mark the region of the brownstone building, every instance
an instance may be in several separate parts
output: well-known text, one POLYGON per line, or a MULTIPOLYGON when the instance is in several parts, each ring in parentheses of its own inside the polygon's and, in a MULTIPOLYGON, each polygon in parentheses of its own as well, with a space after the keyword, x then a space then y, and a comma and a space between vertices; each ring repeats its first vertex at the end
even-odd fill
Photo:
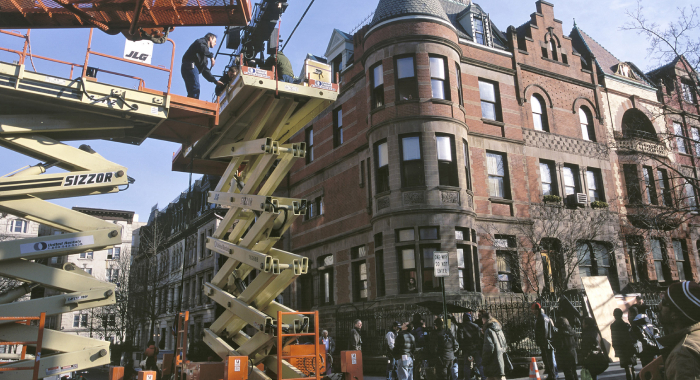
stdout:
POLYGON ((449 251, 451 275, 443 281, 450 300, 467 300, 506 292, 543 293, 552 288, 547 285, 557 248, 533 257, 519 248, 518 226, 532 224, 534 210, 542 207, 544 196, 559 195, 561 212, 577 214, 581 223, 570 228, 586 228, 597 212, 614 216, 601 228, 600 239, 578 242, 583 257, 566 286, 580 289, 582 276, 607 276, 614 291, 634 292, 634 283, 662 285, 681 279, 698 279, 698 227, 692 216, 658 234, 633 217, 641 210, 681 203, 696 207, 696 187, 684 185, 665 165, 679 167, 695 178, 700 142, 697 76, 678 69, 679 60, 646 75, 630 62, 621 62, 577 26, 565 34, 550 2, 537 1, 535 11, 523 25, 500 30, 479 5, 467 0, 380 0, 371 23, 352 35, 335 30, 325 55, 341 78, 341 94, 336 102, 293 138, 308 143, 307 162, 299 162, 289 174, 288 195, 311 200, 306 217, 294 224, 289 236, 289 250, 310 257, 310 272, 298 279, 290 301, 301 310, 318 308, 329 319, 346 305, 358 308, 441 299, 441 282, 433 276, 433 252, 449 251), (661 136, 680 134, 666 142, 661 136))

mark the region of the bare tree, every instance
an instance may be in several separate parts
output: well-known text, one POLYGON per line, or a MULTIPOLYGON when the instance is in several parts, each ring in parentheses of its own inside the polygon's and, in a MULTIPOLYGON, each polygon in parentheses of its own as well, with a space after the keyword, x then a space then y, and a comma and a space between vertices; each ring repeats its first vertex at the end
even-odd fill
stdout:
POLYGON ((685 57, 685 69, 688 74, 697 73, 700 66, 700 7, 691 4, 688 8, 678 8, 678 15, 676 20, 664 26, 648 19, 641 0, 638 0, 635 8, 625 11, 630 20, 622 26, 622 30, 635 31, 639 34, 647 37, 650 45, 648 49, 649 56, 661 63, 665 63, 673 61, 679 57, 685 57))
POLYGON ((165 301, 158 297, 165 282, 161 268, 163 268, 162 262, 159 263, 159 255, 162 261, 164 255, 160 254, 164 251, 169 238, 168 227, 158 215, 158 210, 152 222, 140 228, 140 240, 138 250, 134 255, 130 272, 129 286, 128 313, 133 313, 135 324, 149 323, 149 336, 153 336, 156 320, 160 314, 161 304, 165 301))
POLYGON ((592 259, 612 263, 612 256, 616 247, 611 243, 617 241, 617 234, 613 226, 617 223, 617 215, 606 208, 594 209, 571 209, 559 204, 534 204, 530 207, 531 213, 531 222, 505 227, 490 225, 485 234, 497 251, 497 263, 511 273, 514 281, 539 294, 552 292, 558 294, 572 288, 572 281, 581 266, 587 267, 592 259))

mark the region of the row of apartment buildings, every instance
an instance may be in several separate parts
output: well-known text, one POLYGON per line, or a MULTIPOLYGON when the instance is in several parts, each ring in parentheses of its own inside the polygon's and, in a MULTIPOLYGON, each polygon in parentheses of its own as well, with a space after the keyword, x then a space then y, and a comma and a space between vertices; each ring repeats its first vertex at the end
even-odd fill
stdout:
MULTIPOLYGON (((698 278, 700 237, 696 220, 698 158, 700 154, 700 122, 696 73, 690 73, 680 58, 646 74, 631 62, 620 61, 577 25, 566 35, 551 3, 537 0, 535 10, 521 26, 499 29, 480 5, 466 0, 380 0, 371 22, 352 35, 334 30, 324 56, 340 79, 341 92, 337 101, 291 139, 307 143, 307 156, 293 167, 279 195, 310 200, 306 215, 291 226, 278 247, 310 258, 310 270, 282 294, 283 303, 301 310, 320 309, 324 326, 334 334, 336 316, 342 306, 364 307, 409 304, 441 297, 441 283, 433 276, 432 257, 436 250, 450 253, 450 276, 445 279, 445 291, 452 302, 505 293, 547 293, 558 271, 569 271, 566 288, 581 288, 581 276, 607 276, 614 292, 632 292, 662 287, 674 281, 698 278), (522 244, 523 226, 536 225, 544 207, 550 207, 569 220, 571 231, 602 223, 594 239, 576 241, 576 261, 557 266, 565 243, 550 235, 546 248, 535 250, 522 244), (542 206, 555 195, 563 199, 550 206, 542 206)), ((133 297, 137 306, 154 305, 135 332, 134 343, 143 346, 150 335, 171 350, 174 344, 172 331, 177 310, 191 310, 190 342, 196 342, 217 314, 215 305, 200 292, 222 263, 218 254, 207 251, 205 245, 224 211, 206 203, 206 195, 219 178, 206 176, 162 210, 154 209, 146 229, 167 239, 141 235, 133 272, 141 278, 157 277, 149 296, 133 297)))
POLYGON ((588 229, 600 213, 610 213, 595 240, 578 242, 579 256, 566 287, 581 288, 581 276, 607 276, 614 292, 633 292, 685 279, 698 281, 700 236, 696 223, 698 158, 700 154, 700 123, 696 72, 689 72, 682 57, 646 74, 631 62, 622 62, 576 25, 566 34, 550 2, 536 1, 534 11, 521 26, 498 29, 485 9, 469 0, 380 0, 371 23, 352 35, 334 30, 325 55, 340 76, 341 92, 338 100, 291 140, 307 143, 306 162, 298 162, 290 172, 286 195, 312 201, 305 219, 297 221, 289 231, 289 251, 310 257, 310 272, 295 283, 293 306, 305 310, 319 308, 331 330, 339 305, 402 304, 440 298, 441 285, 433 275, 433 252, 449 251, 451 275, 444 280, 448 299, 455 301, 502 293, 546 291, 559 250, 555 249, 521 249, 523 225, 534 225, 546 195, 559 195, 560 215, 570 215, 573 229, 588 229), (674 219, 651 226, 646 217, 674 219))

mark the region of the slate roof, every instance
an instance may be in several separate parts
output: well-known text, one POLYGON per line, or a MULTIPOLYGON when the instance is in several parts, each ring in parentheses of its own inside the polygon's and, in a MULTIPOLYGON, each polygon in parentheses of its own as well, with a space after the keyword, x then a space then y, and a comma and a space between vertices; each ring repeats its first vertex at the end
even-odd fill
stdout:
POLYGON ((588 59, 591 53, 595 56, 596 64, 600 72, 609 75, 616 75, 617 66, 621 63, 625 63, 629 65, 644 84, 653 86, 653 82, 646 77, 644 73, 640 70, 632 62, 625 62, 618 59, 610 52, 601 45, 577 26, 574 26, 570 36, 574 41, 573 46, 584 58, 588 59), (578 45, 577 40, 581 42, 578 45))
POLYGON ((372 21, 370 25, 373 26, 386 20, 393 18, 409 15, 426 15, 436 17, 448 21, 449 20, 439 0, 380 0, 378 4, 372 21))

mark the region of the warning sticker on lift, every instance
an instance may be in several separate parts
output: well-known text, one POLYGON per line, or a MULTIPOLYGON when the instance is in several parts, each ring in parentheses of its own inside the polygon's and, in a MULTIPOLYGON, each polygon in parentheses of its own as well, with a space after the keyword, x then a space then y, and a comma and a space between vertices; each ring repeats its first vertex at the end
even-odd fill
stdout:
POLYGON ((63 372, 71 371, 79 369, 78 368, 78 364, 72 364, 74 365, 70 365, 58 367, 51 367, 46 369, 46 375, 54 375, 63 372))
POLYGON ((272 76, 271 76, 269 71, 261 69, 251 67, 243 66, 242 69, 242 73, 246 75, 253 76, 261 78, 270 79, 272 79, 272 76))
POLYGON ((234 372, 240 372, 241 370, 241 360, 239 359, 235 359, 234 362, 234 372))
POLYGON ((73 248, 81 247, 81 246, 94 244, 94 236, 90 235, 91 236, 85 236, 63 239, 59 239, 33 243, 20 244, 20 254, 27 254, 48 251, 63 250, 73 248))
POLYGON ((309 87, 313 88, 317 88, 330 91, 334 91, 337 92, 338 90, 338 85, 333 83, 314 80, 315 79, 309 79, 309 87))

